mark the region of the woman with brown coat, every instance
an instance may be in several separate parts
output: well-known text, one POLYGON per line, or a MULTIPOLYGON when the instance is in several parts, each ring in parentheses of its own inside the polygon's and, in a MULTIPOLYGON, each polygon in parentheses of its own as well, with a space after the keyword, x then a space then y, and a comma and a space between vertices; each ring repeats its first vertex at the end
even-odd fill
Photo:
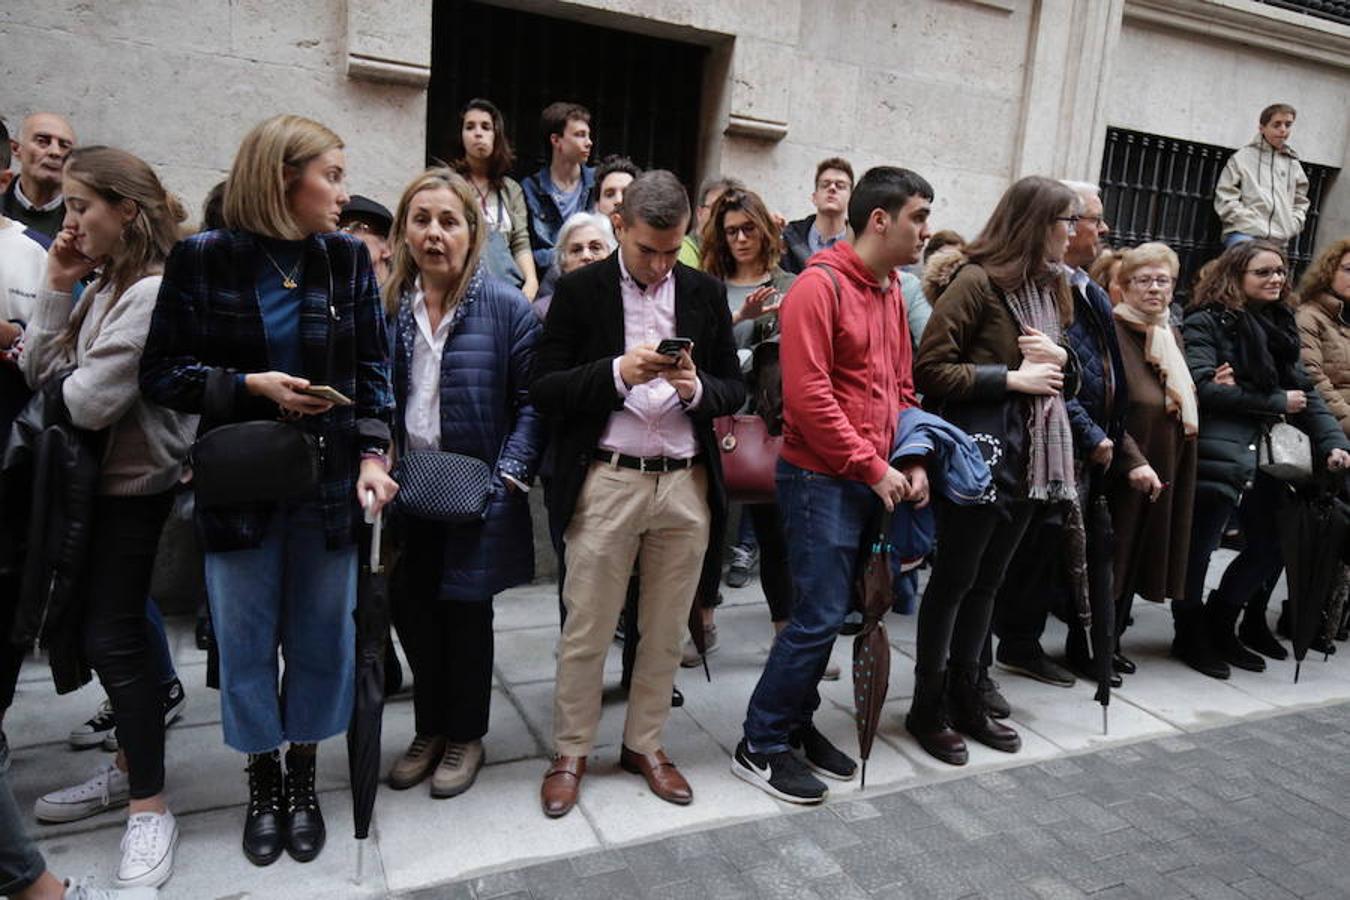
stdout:
POLYGON ((1344 308, 1350 298, 1350 237, 1345 237, 1329 246, 1304 275, 1300 288, 1296 319, 1300 334, 1302 360, 1308 375, 1345 433, 1350 436, 1350 311, 1344 308))
POLYGON ((1115 281, 1122 299, 1114 308, 1115 327, 1125 369, 1129 400, 1125 427, 1166 488, 1154 496, 1134 489, 1125 477, 1114 478, 1108 492, 1115 538, 1114 570, 1117 640, 1124 631, 1135 594, 1155 603, 1183 595, 1195 489, 1196 452, 1199 417, 1196 391, 1182 348, 1181 332, 1169 320, 1169 309, 1180 261, 1164 243, 1149 243, 1124 252, 1115 281))

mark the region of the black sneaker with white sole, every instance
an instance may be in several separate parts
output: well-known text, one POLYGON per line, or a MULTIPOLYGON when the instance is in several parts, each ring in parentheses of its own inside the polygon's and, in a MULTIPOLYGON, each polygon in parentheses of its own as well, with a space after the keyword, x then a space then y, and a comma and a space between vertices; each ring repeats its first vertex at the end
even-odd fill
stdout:
POLYGON ((789 734, 789 745, 802 759, 810 769, 817 773, 836 780, 849 781, 855 777, 858 767, 855 761, 836 747, 812 725, 809 724, 789 734))
POLYGON ((106 740, 114 735, 116 724, 110 701, 105 698, 91 718, 69 732, 68 741, 74 749, 84 749, 102 746, 106 740))
POLYGON ((760 754, 749 751, 746 740, 742 739, 738 744, 733 755, 731 770, 736 776, 775 797, 788 802, 800 804, 813 804, 822 802, 828 794, 828 787, 812 774, 805 764, 790 751, 760 754))

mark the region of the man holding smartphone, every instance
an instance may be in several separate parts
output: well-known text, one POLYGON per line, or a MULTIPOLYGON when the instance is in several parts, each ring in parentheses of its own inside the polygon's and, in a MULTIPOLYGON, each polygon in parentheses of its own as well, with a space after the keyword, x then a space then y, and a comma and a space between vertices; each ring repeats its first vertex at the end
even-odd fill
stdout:
POLYGON ((555 471, 548 497, 552 530, 563 535, 563 599, 566 615, 558 656, 553 725, 556 758, 544 776, 540 799, 546 816, 561 817, 575 806, 600 718, 604 660, 623 605, 635 561, 640 566, 639 640, 629 694, 620 763, 625 770, 642 775, 657 797, 677 805, 692 802, 692 790, 662 749, 662 736, 691 606, 704 569, 721 565, 708 537, 724 529, 726 505, 712 419, 737 410, 745 398, 724 287, 709 276, 676 262, 689 216, 688 198, 675 175, 660 170, 645 173, 628 185, 616 230, 620 249, 608 258, 560 278, 535 359, 531 401, 552 422, 555 471))

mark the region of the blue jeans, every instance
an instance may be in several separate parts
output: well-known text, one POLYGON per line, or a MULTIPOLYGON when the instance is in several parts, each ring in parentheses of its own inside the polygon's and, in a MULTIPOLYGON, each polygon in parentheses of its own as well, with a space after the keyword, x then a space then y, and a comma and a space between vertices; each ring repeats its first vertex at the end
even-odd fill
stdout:
POLYGON ((1255 240, 1253 236, 1238 232, 1232 232, 1223 236, 1222 243, 1225 250, 1233 246, 1238 244, 1255 240))
POLYGON ((280 507, 274 512, 260 547, 205 554, 206 583, 218 652, 223 731, 227 745, 246 753, 262 753, 278 747, 284 742, 314 743, 347 730, 354 696, 355 629, 353 616, 357 581, 357 547, 353 544, 334 550, 326 548, 321 508, 315 503, 280 507), (278 674, 278 647, 285 661, 284 674, 278 674))
POLYGON ((0 896, 8 897, 33 886, 46 870, 46 865, 35 844, 27 834, 27 822, 24 813, 20 811, 8 782, 8 772, 10 764, 9 750, 4 735, 0 731, 0 896))
POLYGON ((778 635, 747 710, 743 731, 753 751, 771 753, 788 749, 788 733, 809 723, 820 702, 817 685, 829 660, 831 650, 853 601, 853 587, 862 543, 869 525, 877 521, 881 502, 867 485, 809 471, 779 460, 777 472, 778 500, 785 532, 789 565, 797 596, 788 625, 778 635))

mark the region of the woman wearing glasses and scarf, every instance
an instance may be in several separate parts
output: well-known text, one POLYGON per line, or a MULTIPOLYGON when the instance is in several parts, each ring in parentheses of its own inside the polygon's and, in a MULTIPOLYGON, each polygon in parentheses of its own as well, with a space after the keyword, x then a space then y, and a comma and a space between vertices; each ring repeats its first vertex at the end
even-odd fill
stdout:
POLYGON ((1278 575, 1283 565, 1275 518, 1283 484, 1257 469, 1257 446, 1265 429, 1282 417, 1312 438, 1314 459, 1324 459, 1328 468, 1343 469, 1350 465, 1350 444, 1309 378, 1300 359, 1300 337, 1289 297, 1287 262, 1282 250, 1273 243, 1255 241, 1236 244, 1224 252, 1198 284, 1185 318, 1186 356, 1199 399, 1200 414, 1196 497, 1184 595, 1173 602, 1176 633, 1171 653, 1201 673, 1226 680, 1233 665, 1251 671, 1264 671, 1265 661, 1252 648, 1274 656, 1283 650, 1270 632, 1266 618, 1267 593, 1261 587, 1278 575), (1210 559, 1235 508, 1247 543, 1225 571, 1220 585, 1207 599, 1202 595, 1210 559), (1231 366, 1236 384, 1223 384, 1216 375, 1225 363, 1231 366), (1247 610, 1240 632, 1233 631, 1245 606, 1247 610))

